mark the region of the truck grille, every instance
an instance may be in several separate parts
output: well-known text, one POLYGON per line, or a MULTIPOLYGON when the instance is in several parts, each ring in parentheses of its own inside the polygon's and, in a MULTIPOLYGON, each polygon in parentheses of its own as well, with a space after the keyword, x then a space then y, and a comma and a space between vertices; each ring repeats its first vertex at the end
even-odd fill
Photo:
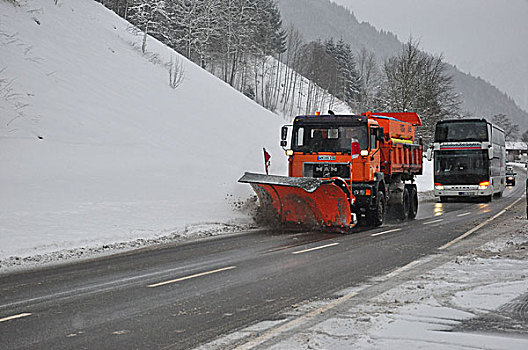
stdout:
POLYGON ((303 163, 303 176, 306 177, 322 178, 335 177, 340 177, 346 179, 350 179, 350 171, 348 163, 303 163))

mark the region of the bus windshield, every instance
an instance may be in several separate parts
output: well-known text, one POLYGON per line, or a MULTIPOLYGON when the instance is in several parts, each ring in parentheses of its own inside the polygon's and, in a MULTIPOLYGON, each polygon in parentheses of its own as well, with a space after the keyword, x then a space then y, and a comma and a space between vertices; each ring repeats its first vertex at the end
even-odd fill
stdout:
POLYGON ((483 150, 473 151, 437 151, 435 155, 435 162, 434 166, 435 176, 435 181, 444 184, 456 183, 457 184, 477 184, 482 181, 489 179, 489 160, 487 151, 483 150))
POLYGON ((350 126, 309 125, 302 125, 297 128, 294 128, 292 148, 294 151, 307 152, 332 152, 351 153, 351 138, 358 139, 361 149, 368 149, 369 144, 367 124, 364 125, 350 126))
POLYGON ((482 121, 450 121, 448 122, 438 123, 436 127, 435 138, 435 142, 464 142, 475 141, 482 142, 489 141, 487 123, 482 121))

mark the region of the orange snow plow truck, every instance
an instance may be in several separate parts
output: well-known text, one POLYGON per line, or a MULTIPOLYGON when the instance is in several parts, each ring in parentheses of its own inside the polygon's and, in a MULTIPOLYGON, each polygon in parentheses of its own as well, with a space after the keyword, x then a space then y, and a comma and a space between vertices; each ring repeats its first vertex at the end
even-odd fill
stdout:
POLYGON ((257 194, 261 209, 284 226, 300 226, 333 231, 348 232, 360 219, 372 226, 381 226, 387 213, 398 219, 415 218, 418 208, 418 200, 415 176, 422 174, 422 141, 415 138, 415 127, 423 125, 417 113, 405 112, 378 113, 368 112, 361 115, 334 115, 330 111, 328 115, 309 115, 296 117, 292 125, 282 127, 281 144, 288 156, 288 176, 266 175, 246 172, 239 182, 251 184, 257 194))

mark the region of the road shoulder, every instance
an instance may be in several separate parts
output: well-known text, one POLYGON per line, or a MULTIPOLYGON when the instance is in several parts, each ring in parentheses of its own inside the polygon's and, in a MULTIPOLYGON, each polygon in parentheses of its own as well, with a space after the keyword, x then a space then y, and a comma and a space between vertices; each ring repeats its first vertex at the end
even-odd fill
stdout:
POLYGON ((440 250, 385 275, 373 278, 365 284, 338 293, 333 300, 311 302, 301 305, 293 305, 291 310, 286 310, 280 320, 269 320, 227 336, 208 344, 204 347, 247 349, 350 349, 385 348, 398 349, 421 348, 440 348, 461 349, 474 348, 499 349, 528 349, 527 307, 528 303, 528 223, 525 218, 525 202, 521 201, 495 220, 465 239, 444 250, 440 250))

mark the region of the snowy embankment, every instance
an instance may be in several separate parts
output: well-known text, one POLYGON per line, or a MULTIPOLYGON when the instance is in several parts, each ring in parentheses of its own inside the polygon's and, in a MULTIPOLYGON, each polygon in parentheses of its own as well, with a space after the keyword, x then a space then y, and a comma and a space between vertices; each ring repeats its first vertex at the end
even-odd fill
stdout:
POLYGON ((63 1, 36 0, 20 2, 20 7, 5 1, 0 2, 0 161, 0 268, 19 263, 23 259, 35 260, 50 259, 42 255, 58 252, 49 256, 82 255, 91 250, 101 251, 113 246, 133 247, 144 244, 144 240, 175 239, 189 235, 208 235, 234 230, 252 222, 247 215, 234 209, 252 193, 250 187, 236 183, 244 170, 263 172, 262 147, 266 147, 272 155, 272 172, 284 174, 286 161, 278 144, 280 128, 284 121, 161 44, 149 38, 146 56, 140 50, 141 37, 130 33, 129 24, 94 1, 71 0, 63 1), (184 81, 177 89, 170 88, 167 62, 178 59, 184 66, 184 81))
MULTIPOLYGON (((263 171, 262 146, 272 154, 272 173, 285 174, 286 159, 278 144, 280 128, 284 120, 256 104, 221 81, 153 39, 148 38, 146 55, 141 53, 141 37, 131 33, 129 24, 95 1, 72 0, 55 2, 47 0, 21 1, 17 7, 10 1, 0 1, 0 165, 0 271, 14 266, 46 262, 157 243, 224 233, 251 227, 252 219, 237 208, 252 195, 251 187, 236 183, 244 171, 263 171), (169 63, 178 60, 184 68, 184 81, 175 90, 169 86, 169 63)), ((418 187, 424 190, 432 180, 426 179, 418 187)))

